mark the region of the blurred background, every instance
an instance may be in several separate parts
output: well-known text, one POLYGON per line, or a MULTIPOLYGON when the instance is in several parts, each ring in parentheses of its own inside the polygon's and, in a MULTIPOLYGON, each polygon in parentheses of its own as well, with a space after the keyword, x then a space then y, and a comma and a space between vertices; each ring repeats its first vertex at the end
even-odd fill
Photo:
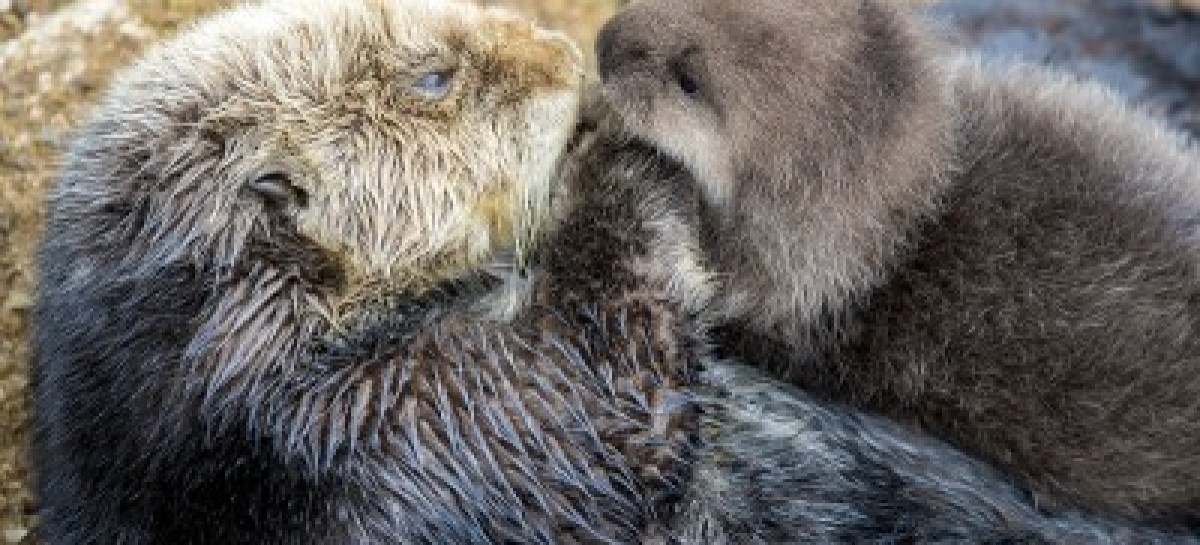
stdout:
MULTIPOLYGON (((116 69, 134 60, 139 52, 213 10, 229 4, 231 0, 0 0, 0 545, 32 543, 33 501, 26 484, 29 475, 25 449, 29 434, 27 403, 28 317, 34 285, 33 254, 41 228, 43 194, 57 167, 59 148, 116 69)), ((1200 136, 1200 0, 886 0, 910 6, 932 21, 932 28, 962 47, 975 48, 987 56, 1008 57, 1058 66, 1083 78, 1097 79, 1117 89, 1133 102, 1195 136, 1200 136)), ((492 0, 515 7, 547 25, 568 31, 589 51, 594 32, 623 0, 492 0)))

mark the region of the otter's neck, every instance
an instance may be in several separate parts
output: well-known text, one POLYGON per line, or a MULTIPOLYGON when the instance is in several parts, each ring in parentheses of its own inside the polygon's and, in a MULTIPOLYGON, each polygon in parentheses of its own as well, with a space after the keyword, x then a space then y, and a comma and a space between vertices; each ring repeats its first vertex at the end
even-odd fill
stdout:
POLYGON ((864 39, 853 80, 844 83, 830 100, 829 118, 794 129, 786 152, 741 168, 738 175, 734 214, 714 220, 709 234, 725 288, 717 306, 718 321, 735 324, 736 334, 754 337, 741 343, 775 344, 774 354, 754 354, 787 361, 764 362, 787 369, 814 359, 844 338, 844 322, 856 303, 885 282, 915 241, 920 225, 937 212, 943 194, 949 186, 954 169, 957 117, 950 78, 937 68, 934 44, 926 44, 899 14, 890 17, 864 17, 864 39))

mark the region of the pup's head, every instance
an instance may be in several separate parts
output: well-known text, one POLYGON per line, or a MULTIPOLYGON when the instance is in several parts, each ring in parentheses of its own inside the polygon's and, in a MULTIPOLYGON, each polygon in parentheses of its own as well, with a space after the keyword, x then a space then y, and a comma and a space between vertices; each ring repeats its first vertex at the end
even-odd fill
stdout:
POLYGON ((278 0, 234 9, 207 21, 155 50, 120 78, 70 152, 62 183, 52 197, 63 218, 89 218, 98 237, 84 246, 104 244, 125 259, 152 266, 183 259, 230 267, 261 260, 264 266, 324 271, 352 292, 355 286, 371 285, 415 291, 478 266, 500 253, 523 253, 541 223, 556 163, 570 137, 581 78, 577 49, 566 39, 499 10, 440 0, 278 0))
POLYGON ((879 106, 884 101, 902 100, 914 92, 915 71, 903 30, 887 8, 866 0, 641 0, 624 9, 601 30, 597 43, 598 64, 606 91, 632 129, 687 165, 695 174, 713 205, 725 206, 743 190, 736 182, 752 174, 777 182, 798 170, 792 160, 799 156, 816 170, 818 165, 839 167, 831 157, 852 159, 858 152, 853 134, 872 135, 889 130, 894 114, 879 106))

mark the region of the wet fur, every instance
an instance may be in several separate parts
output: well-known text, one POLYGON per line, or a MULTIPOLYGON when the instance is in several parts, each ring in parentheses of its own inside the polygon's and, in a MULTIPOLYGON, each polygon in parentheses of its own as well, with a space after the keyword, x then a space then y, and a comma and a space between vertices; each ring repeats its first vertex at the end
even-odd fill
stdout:
MULTIPOLYGON (((505 12, 423 0, 330 1, 274 2, 229 10, 160 47, 120 77, 70 147, 59 183, 50 194, 47 234, 41 248, 34 377, 39 500, 43 536, 49 543, 329 543, 434 540, 413 520, 445 518, 445 512, 423 511, 427 494, 448 492, 419 487, 442 476, 432 463, 395 465, 405 453, 453 463, 445 436, 425 437, 430 420, 441 420, 446 385, 485 387, 460 375, 477 371, 492 380, 519 380, 526 365, 504 366, 516 325, 481 323, 464 330, 448 318, 406 344, 376 342, 381 324, 420 320, 384 309, 399 294, 420 294, 497 260, 521 260, 541 226, 558 157, 570 135, 578 84, 577 54, 569 43, 505 12), (423 71, 454 68, 454 89, 437 100, 420 97, 411 84, 423 71), (483 346, 498 346, 492 366, 462 368, 462 358, 475 357, 483 346), (254 186, 276 172, 265 194, 254 186)), ((580 495, 603 511, 630 504, 614 496, 641 493, 627 484, 580 495)), ((588 408, 610 413, 618 387, 601 391, 596 381, 588 408)), ((588 531, 594 520, 560 516, 552 520, 588 531)), ((523 532, 547 532, 548 523, 521 521, 523 532)), ((462 523, 454 536, 478 538, 462 523)), ((531 409, 515 403, 508 407, 516 417, 531 409)), ((569 431, 525 435, 531 441, 569 431)), ((555 349, 530 341, 536 354, 555 349)), ((495 513, 496 503, 479 503, 480 510, 495 513)), ((589 509, 578 501, 562 509, 589 509)), ((597 448, 598 459, 617 455, 597 448)))
POLYGON ((706 248, 722 281, 714 312, 722 350, 740 359, 762 363, 821 396, 908 421, 1017 476, 1046 507, 1075 506, 1146 520, 1194 520, 1200 486, 1200 381, 1195 321, 1200 317, 1195 219, 1200 207, 1200 162, 1183 138, 1130 108, 1110 92, 1032 68, 991 66, 941 50, 909 16, 881 2, 702 1, 647 0, 631 5, 602 31, 597 48, 605 86, 635 132, 687 164, 707 195, 706 248), (695 93, 681 93, 681 73, 695 93))

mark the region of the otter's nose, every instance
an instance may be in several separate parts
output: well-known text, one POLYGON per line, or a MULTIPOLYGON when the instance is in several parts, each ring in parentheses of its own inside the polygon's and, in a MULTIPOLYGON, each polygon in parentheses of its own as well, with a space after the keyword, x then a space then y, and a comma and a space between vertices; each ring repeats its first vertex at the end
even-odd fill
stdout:
POLYGON ((608 80, 618 72, 623 66, 645 60, 649 55, 649 48, 647 44, 636 37, 635 29, 631 30, 631 21, 626 13, 621 13, 605 24, 598 34, 596 39, 597 67, 602 80, 608 80))

